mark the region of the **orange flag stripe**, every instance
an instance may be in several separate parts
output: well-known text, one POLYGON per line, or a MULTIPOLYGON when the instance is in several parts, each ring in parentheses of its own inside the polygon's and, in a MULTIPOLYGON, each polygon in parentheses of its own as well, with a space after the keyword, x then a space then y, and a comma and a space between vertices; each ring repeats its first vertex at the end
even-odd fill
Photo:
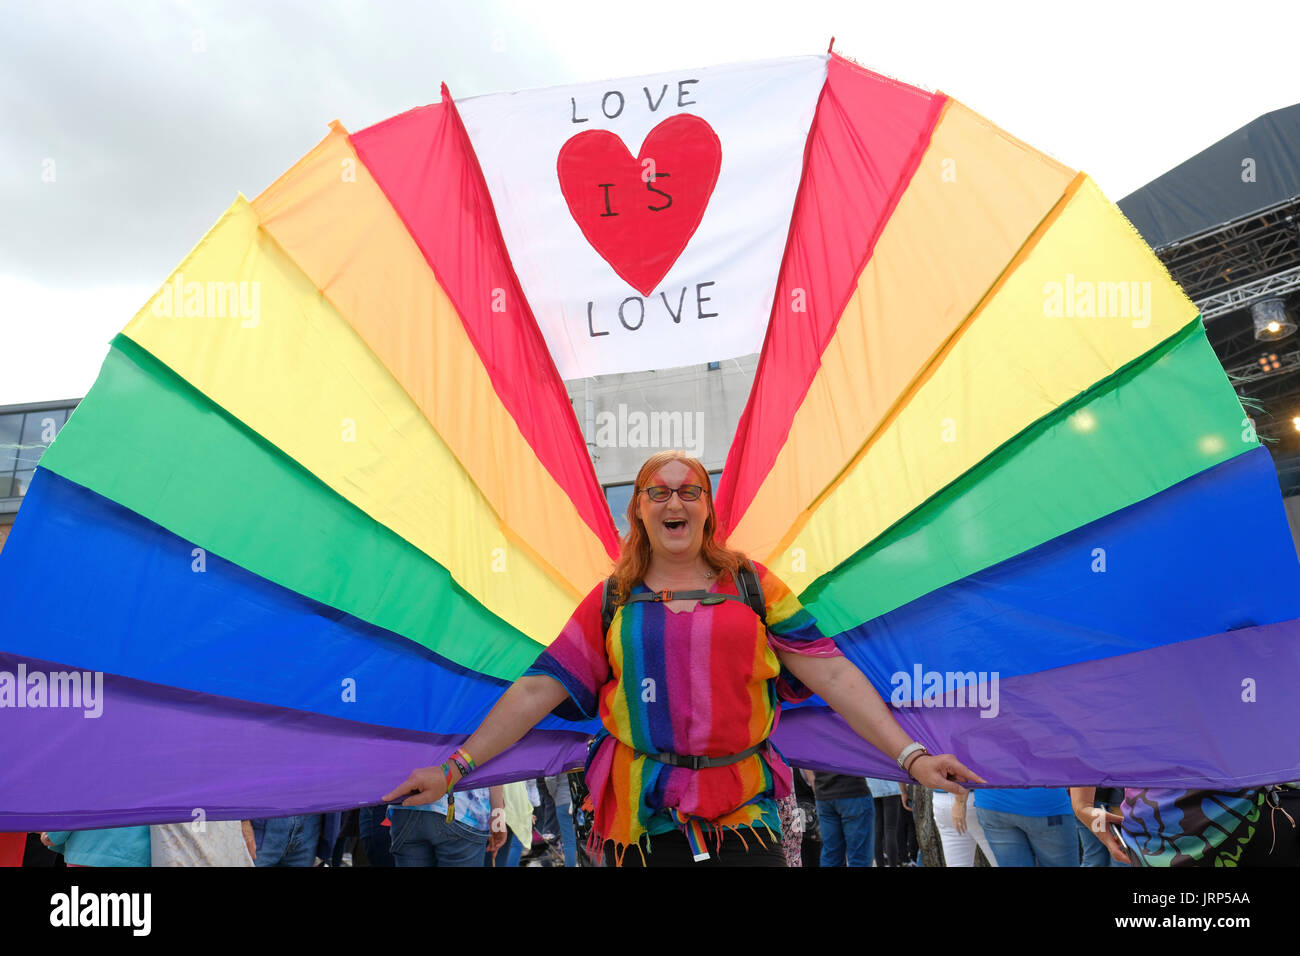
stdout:
POLYGON ((329 136, 252 202, 264 228, 316 285, 402 386, 469 474, 502 521, 501 530, 531 550, 576 593, 585 593, 611 566, 606 551, 557 482, 543 466, 498 397, 454 307, 395 211, 351 146, 347 132, 336 121, 329 136))
POLYGON ((728 542, 754 555, 771 556, 781 539, 852 460, 914 380, 930 364, 1068 188, 1075 172, 1016 140, 955 100, 949 100, 933 133, 931 143, 860 277, 774 465, 728 542))

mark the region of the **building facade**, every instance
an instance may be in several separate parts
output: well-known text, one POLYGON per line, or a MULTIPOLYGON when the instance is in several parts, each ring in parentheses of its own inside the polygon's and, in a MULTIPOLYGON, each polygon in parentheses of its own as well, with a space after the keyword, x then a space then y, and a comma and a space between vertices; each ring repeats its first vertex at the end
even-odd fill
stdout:
POLYGON ((16 514, 42 454, 60 431, 79 400, 59 401, 0 406, 0 550, 4 545, 16 514))
POLYGON ((686 366, 667 370, 602 376, 565 382, 600 483, 620 532, 626 531, 626 510, 632 495, 632 484, 642 464, 653 453, 669 449, 682 449, 704 462, 716 486, 755 376, 758 358, 755 354, 737 359, 686 366))

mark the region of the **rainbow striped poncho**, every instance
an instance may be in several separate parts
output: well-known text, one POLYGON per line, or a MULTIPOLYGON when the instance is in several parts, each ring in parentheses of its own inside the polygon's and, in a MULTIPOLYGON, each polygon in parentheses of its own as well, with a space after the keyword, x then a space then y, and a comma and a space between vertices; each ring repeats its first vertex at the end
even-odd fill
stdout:
MULTIPOLYGON (((732 765, 695 770, 663 764, 638 755, 645 752, 716 756, 734 755, 767 740, 779 721, 779 700, 802 700, 812 694, 779 666, 777 650, 825 658, 842 654, 831 639, 820 633, 813 618, 777 576, 756 563, 766 604, 767 629, 748 605, 734 600, 676 613, 661 603, 639 602, 618 608, 607 635, 601 631, 601 585, 588 592, 558 637, 527 672, 550 676, 562 683, 571 697, 554 710, 557 716, 571 719, 599 717, 603 726, 588 754, 587 780, 595 811, 590 849, 598 854, 608 840, 616 845, 619 862, 627 847, 654 835, 682 827, 694 844, 712 835, 717 842, 725 829, 765 827, 775 839, 781 831, 775 802, 792 791, 791 769, 773 747, 732 765)), ((725 572, 710 590, 737 595, 734 577, 725 572)))

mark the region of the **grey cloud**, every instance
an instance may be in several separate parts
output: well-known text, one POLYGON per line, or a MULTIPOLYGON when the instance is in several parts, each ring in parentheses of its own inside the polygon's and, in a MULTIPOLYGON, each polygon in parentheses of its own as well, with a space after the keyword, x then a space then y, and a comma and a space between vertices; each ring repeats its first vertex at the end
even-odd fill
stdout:
POLYGON ((5 133, 0 138, 0 271, 60 288, 161 281, 240 192, 253 197, 317 143, 335 117, 354 131, 407 109, 437 100, 444 79, 455 96, 568 81, 572 76, 554 54, 533 44, 506 8, 477 2, 328 4, 290 0, 271 3, 11 3, 0 10, 0 119, 5 133), (55 161, 55 183, 41 181, 46 159, 55 161))

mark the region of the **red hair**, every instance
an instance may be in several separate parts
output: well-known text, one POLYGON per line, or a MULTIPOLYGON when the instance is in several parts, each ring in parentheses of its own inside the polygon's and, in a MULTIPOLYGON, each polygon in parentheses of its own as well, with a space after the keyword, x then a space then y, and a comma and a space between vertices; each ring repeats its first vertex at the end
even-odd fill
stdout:
POLYGON ((734 574, 747 559, 743 553, 725 547, 715 540, 717 522, 713 504, 713 491, 710 477, 702 462, 681 450, 667 450, 652 455, 642 466, 637 476, 627 511, 629 531, 621 540, 621 553, 613 571, 615 598, 619 603, 627 599, 633 587, 642 580, 649 567, 652 554, 650 542, 639 514, 639 493, 659 469, 670 462, 679 461, 685 464, 695 473, 707 496, 708 516, 705 523, 701 554, 715 572, 729 571, 734 574))

